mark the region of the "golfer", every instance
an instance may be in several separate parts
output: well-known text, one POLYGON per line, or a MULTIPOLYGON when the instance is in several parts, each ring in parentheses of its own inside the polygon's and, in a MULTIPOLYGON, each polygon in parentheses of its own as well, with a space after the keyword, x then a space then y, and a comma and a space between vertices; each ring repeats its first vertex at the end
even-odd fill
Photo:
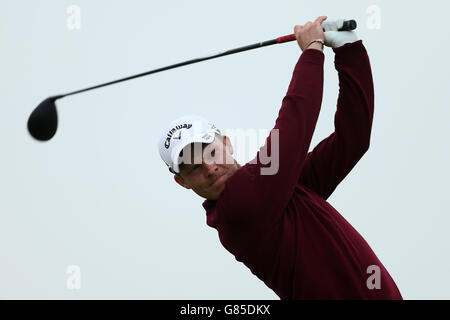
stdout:
POLYGON ((302 52, 293 71, 292 78, 273 129, 253 160, 242 166, 234 159, 230 139, 206 119, 194 116, 186 116, 172 122, 159 140, 159 152, 178 184, 206 199, 203 203, 209 226, 217 229, 221 244, 282 299, 402 299, 401 294, 388 272, 363 238, 327 201, 337 186, 348 174, 369 148, 374 108, 374 92, 370 63, 365 47, 354 31, 323 31, 321 23, 328 18, 322 15, 313 22, 295 26, 295 36, 302 52), (308 152, 321 107, 323 88, 324 45, 332 47, 335 54, 335 66, 339 76, 339 95, 335 117, 335 131, 308 152))

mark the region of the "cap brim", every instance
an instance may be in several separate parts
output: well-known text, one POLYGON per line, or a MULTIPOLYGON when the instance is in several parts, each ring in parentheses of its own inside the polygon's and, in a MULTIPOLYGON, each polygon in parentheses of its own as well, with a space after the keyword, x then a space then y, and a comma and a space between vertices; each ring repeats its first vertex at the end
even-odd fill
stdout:
POLYGON ((184 148, 190 144, 195 143, 208 143, 208 144, 213 142, 215 138, 215 132, 210 132, 211 138, 207 139, 203 138, 205 134, 205 133, 198 135, 187 138, 178 144, 172 151, 171 157, 173 165, 173 170, 177 173, 179 173, 179 155, 184 148))

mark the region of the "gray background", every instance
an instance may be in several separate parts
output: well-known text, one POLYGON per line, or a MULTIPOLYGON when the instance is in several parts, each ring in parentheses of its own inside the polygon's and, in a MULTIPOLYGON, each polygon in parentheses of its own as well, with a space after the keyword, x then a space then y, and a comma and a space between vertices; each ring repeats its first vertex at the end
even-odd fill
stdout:
MULTIPOLYGON (((170 120, 187 113, 202 114, 221 128, 272 128, 301 50, 295 42, 256 50, 185 67, 57 101, 60 127, 54 139, 46 143, 35 142, 26 132, 26 122, 30 113, 41 100, 53 94, 63 93, 186 60, 292 33, 294 26, 323 15, 358 19, 358 32, 370 55, 375 83, 376 102, 371 148, 329 199, 330 203, 362 234, 391 274, 405 299, 449 299, 449 231, 449 130, 448 30, 447 15, 450 5, 449 1, 194 1, 21 1, 3 0, 0 12, 0 91, 0 298, 132 299, 278 299, 276 295, 220 245, 216 231, 207 226, 201 198, 177 185, 159 157, 156 145, 161 130, 170 120), (68 290, 66 269, 70 264, 81 267, 81 290, 68 290), (67 26, 67 7, 72 4, 81 7, 81 30, 70 30, 67 26), (381 29, 368 28, 370 4, 381 8, 381 29)), ((333 65, 334 53, 326 47, 324 100, 311 149, 334 130, 333 122, 338 90, 338 77, 333 65)))

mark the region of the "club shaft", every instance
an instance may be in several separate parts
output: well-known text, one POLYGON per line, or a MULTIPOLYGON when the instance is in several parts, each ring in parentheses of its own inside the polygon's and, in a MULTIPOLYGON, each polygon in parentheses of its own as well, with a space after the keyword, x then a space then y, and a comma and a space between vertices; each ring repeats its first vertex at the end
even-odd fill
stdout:
POLYGON ((63 97, 95 89, 110 85, 148 75, 172 69, 212 59, 224 56, 258 48, 275 44, 277 44, 276 38, 272 40, 266 41, 233 49, 217 54, 212 55, 200 58, 193 59, 160 68, 127 77, 119 79, 105 83, 93 86, 83 89, 75 91, 60 96, 63 97))
MULTIPOLYGON (((284 36, 278 38, 249 45, 229 50, 221 53, 199 58, 194 59, 167 66, 142 73, 119 79, 72 92, 59 96, 58 95, 58 99, 67 96, 72 95, 91 90, 103 87, 125 81, 168 70, 191 64, 192 64, 212 59, 228 55, 250 50, 281 43, 288 42, 296 40, 295 34, 291 34, 284 36)), ((344 21, 343 27, 339 30, 352 30, 356 28, 356 21, 351 20, 344 21)))

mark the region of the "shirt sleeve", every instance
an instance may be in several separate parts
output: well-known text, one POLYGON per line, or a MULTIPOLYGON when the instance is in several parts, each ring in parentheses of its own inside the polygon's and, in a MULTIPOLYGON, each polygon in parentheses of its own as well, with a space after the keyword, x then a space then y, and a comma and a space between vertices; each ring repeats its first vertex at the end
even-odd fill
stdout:
POLYGON ((284 209, 292 196, 306 158, 319 114, 322 101, 323 87, 323 72, 324 56, 323 52, 313 49, 308 49, 303 52, 298 61, 293 72, 292 78, 278 114, 275 124, 264 144, 259 150, 255 158, 244 166, 230 179, 230 187, 223 192, 223 201, 218 201, 230 206, 235 206, 235 216, 243 216, 237 212, 244 212, 247 217, 253 216, 248 212, 255 212, 259 220, 264 216, 270 216, 270 220, 284 209))
POLYGON ((337 186, 348 174, 369 148, 374 109, 374 92, 371 68, 368 55, 360 39, 359 41, 334 49, 335 55, 335 67, 338 72, 339 80, 339 94, 334 121, 335 131, 329 136, 320 142, 307 156, 299 179, 299 183, 313 190, 326 200, 330 196, 337 186))

